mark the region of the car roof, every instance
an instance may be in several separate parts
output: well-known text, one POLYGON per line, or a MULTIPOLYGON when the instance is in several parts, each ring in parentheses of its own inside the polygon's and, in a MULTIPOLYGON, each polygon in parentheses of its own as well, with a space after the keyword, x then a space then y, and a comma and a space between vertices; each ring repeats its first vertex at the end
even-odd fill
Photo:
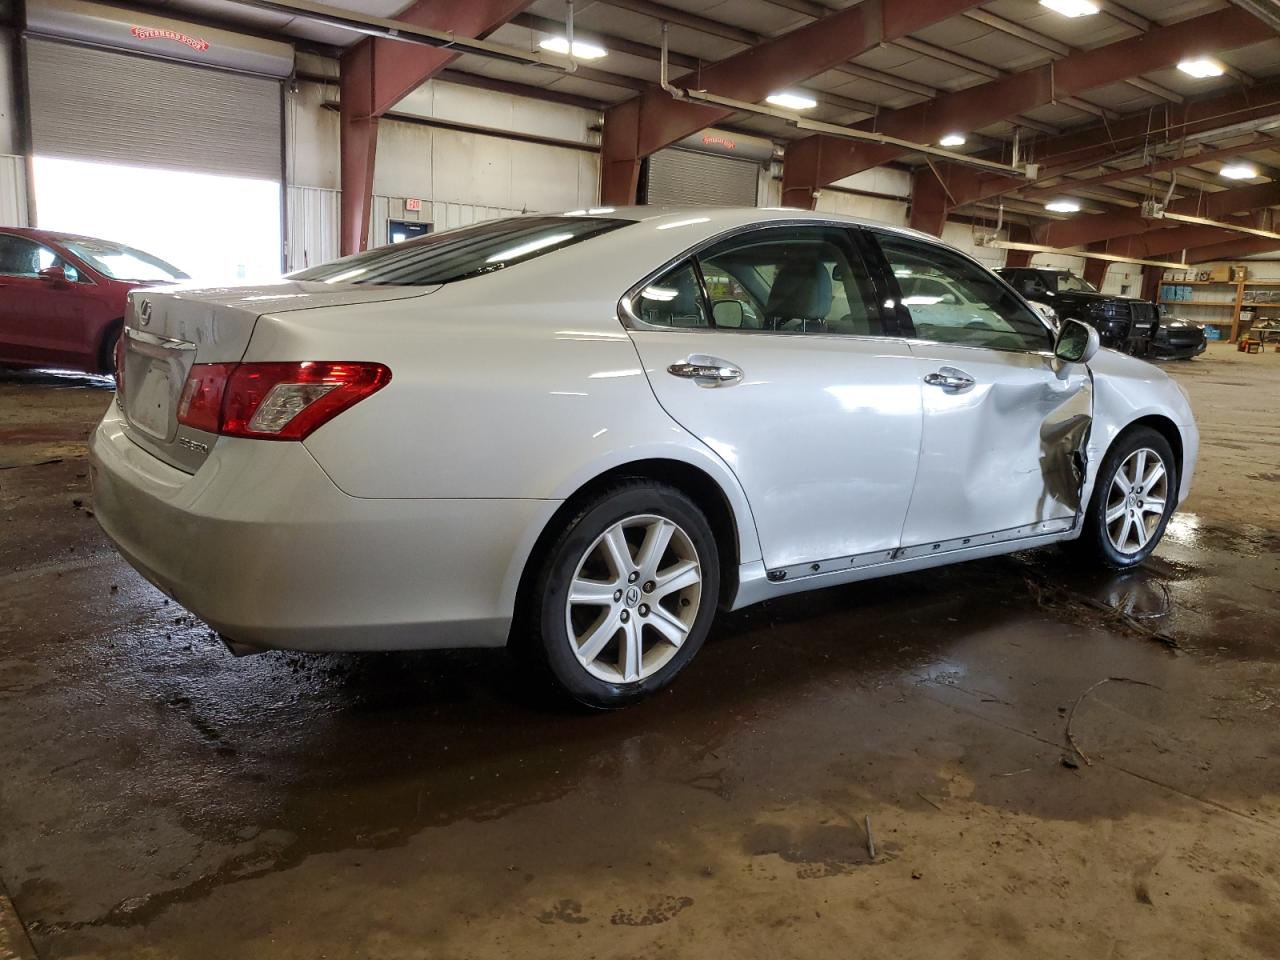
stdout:
POLYGON ((601 206, 564 211, 565 216, 596 216, 630 220, 637 222, 652 222, 660 226, 662 221, 677 222, 696 219, 711 230, 778 221, 812 220, 825 223, 836 222, 856 226, 873 227, 938 243, 940 238, 909 228, 873 219, 857 217, 831 212, 782 207, 736 207, 644 205, 615 207, 601 206))
POLYGON ((63 243, 70 242, 117 243, 113 241, 107 241, 83 235, 28 227, 5 226, 0 228, 0 233, 5 233, 22 236, 32 239, 63 243))

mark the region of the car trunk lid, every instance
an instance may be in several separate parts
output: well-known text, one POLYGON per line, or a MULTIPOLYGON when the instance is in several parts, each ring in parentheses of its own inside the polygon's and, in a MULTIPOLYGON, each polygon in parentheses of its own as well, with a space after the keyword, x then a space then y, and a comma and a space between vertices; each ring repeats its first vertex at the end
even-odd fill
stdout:
POLYGON ((217 435, 178 424, 179 404, 187 376, 194 364, 238 362, 244 356, 258 319, 266 313, 275 314, 318 307, 355 306, 364 303, 416 297, 434 292, 438 287, 358 286, 337 287, 323 282, 289 281, 256 287, 195 289, 149 288, 131 292, 122 338, 121 372, 115 397, 126 419, 126 432, 130 439, 160 459, 185 472, 195 473, 218 439, 217 435))

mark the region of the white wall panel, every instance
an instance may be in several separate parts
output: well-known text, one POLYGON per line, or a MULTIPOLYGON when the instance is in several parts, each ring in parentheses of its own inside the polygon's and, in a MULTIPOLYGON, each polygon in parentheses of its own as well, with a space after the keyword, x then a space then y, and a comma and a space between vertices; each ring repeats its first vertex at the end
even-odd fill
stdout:
MULTIPOLYGON (((388 218, 431 221, 437 229, 520 212, 556 211, 594 206, 598 198, 599 157, 593 152, 388 119, 380 121, 374 180, 375 199, 370 232, 371 243, 386 243, 388 218), (404 198, 422 199, 421 214, 404 213, 404 198)), ((595 111, 508 96, 433 80, 396 105, 396 112, 437 119, 583 143, 596 143, 599 135, 588 128, 599 119, 595 111)), ((336 85, 303 82, 289 100, 289 181, 294 186, 339 190, 339 116, 332 107, 338 96, 336 85)))
POLYGON ((335 110, 323 108, 326 100, 337 101, 337 84, 300 83, 296 93, 287 93, 286 106, 287 173, 289 183, 312 187, 336 190, 340 188, 339 153, 339 114, 335 110))
POLYGON ((19 133, 19 110, 17 93, 15 89, 14 46, 14 35, 6 30, 0 32, 0 154, 11 154, 16 151, 21 140, 19 133))
POLYGON ((336 258, 339 253, 339 191, 324 188, 289 186, 287 199, 288 209, 286 242, 287 246, 286 270, 290 272, 323 263, 336 258))
POLYGON ((876 167, 853 175, 835 182, 834 186, 848 189, 859 190, 905 197, 910 196, 912 189, 911 175, 907 171, 892 168, 876 167))
POLYGON ((820 211, 849 215, 899 226, 906 226, 908 204, 904 201, 895 201, 857 195, 829 190, 822 190, 818 196, 815 208, 820 211))
MULTIPOLYGON (((980 233, 986 234, 991 232, 989 227, 975 227, 970 224, 947 222, 944 227, 942 239, 976 259, 990 269, 995 270, 1004 266, 1007 258, 1007 251, 1001 248, 977 245, 976 236, 980 233)), ((999 235, 1003 239, 1007 239, 1007 231, 1002 230, 999 235)))
POLYGON ((21 156, 5 155, 0 157, 0 226, 30 226, 27 199, 26 168, 25 158, 21 156))

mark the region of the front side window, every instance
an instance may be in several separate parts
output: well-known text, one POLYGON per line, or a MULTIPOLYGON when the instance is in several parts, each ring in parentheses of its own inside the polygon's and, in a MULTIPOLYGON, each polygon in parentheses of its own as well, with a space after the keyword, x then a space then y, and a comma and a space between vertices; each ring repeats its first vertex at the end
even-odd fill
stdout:
POLYGON ((703 252, 698 258, 711 303, 711 312, 716 326, 802 334, 879 335, 882 331, 872 282, 845 229, 834 227, 788 227, 764 229, 725 240, 703 252))
POLYGON ((319 281, 330 283, 411 286, 445 284, 493 272, 534 259, 634 222, 615 218, 552 216, 531 216, 494 220, 433 234, 343 258, 289 275, 289 279, 319 281))
POLYGON ((918 338, 943 343, 1012 351, 1038 351, 1052 348, 1051 334, 1040 319, 994 276, 960 255, 943 247, 895 236, 876 235, 900 290, 902 304, 909 313, 918 338))

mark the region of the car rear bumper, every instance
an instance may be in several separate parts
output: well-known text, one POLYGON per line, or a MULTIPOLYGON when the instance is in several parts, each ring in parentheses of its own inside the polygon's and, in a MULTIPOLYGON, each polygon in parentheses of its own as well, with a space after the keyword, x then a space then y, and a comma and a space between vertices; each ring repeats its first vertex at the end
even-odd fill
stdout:
POLYGON ((90 439, 95 515, 124 558, 152 583, 232 641, 251 647, 328 651, 500 646, 506 643, 519 576, 533 540, 559 504, 543 500, 399 500, 354 498, 340 491, 301 444, 222 438, 196 474, 188 475, 160 461, 129 440, 114 404, 90 439))

